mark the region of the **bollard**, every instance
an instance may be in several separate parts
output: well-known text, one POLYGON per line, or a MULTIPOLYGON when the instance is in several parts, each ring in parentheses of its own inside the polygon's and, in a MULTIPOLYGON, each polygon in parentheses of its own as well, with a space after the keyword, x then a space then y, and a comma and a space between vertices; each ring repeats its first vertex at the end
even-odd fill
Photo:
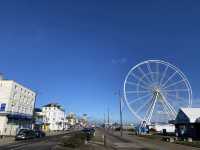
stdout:
POLYGON ((169 142, 174 142, 174 138, 170 137, 169 140, 169 142))
POLYGON ((107 145, 106 140, 106 135, 103 135, 102 137, 103 139, 104 147, 108 146, 107 145))
POLYGON ((104 142, 104 133, 102 136, 102 142, 104 142))
POLYGON ((84 145, 88 144, 88 140, 85 140, 84 144, 86 144, 84 145))
POLYGON ((192 138, 188 138, 188 142, 192 142, 192 138))

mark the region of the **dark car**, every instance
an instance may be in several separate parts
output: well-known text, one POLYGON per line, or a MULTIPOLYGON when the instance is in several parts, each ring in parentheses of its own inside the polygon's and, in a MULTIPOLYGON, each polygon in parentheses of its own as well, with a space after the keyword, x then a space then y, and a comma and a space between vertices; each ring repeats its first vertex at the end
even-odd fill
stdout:
POLYGON ((35 130, 35 134, 37 138, 41 138, 46 136, 45 132, 44 132, 40 130, 35 130))
POLYGON ((17 134, 15 138, 15 140, 21 140, 34 139, 36 136, 35 132, 33 130, 29 129, 20 129, 20 130, 17 134))
POLYGON ((81 131, 86 134, 88 140, 90 140, 94 135, 95 137, 95 129, 93 128, 85 128, 81 131))

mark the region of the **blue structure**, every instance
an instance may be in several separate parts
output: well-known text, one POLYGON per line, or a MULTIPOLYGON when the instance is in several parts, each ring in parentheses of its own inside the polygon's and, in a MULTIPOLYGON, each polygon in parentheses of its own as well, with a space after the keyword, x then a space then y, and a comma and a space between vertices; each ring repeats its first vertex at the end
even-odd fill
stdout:
POLYGON ((144 135, 148 133, 149 132, 148 125, 147 127, 146 121, 144 121, 136 127, 136 134, 140 135, 144 135))

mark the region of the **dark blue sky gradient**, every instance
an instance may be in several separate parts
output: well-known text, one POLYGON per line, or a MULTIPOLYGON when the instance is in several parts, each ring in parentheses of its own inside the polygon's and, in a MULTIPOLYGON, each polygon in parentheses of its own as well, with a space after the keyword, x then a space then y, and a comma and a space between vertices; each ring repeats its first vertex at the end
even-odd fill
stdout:
POLYGON ((105 110, 109 106, 114 118, 117 119, 118 113, 118 102, 114 94, 120 87, 126 75, 130 68, 138 63, 147 59, 163 59, 179 67, 187 76, 192 85, 195 102, 200 96, 199 92, 200 62, 200 1, 159 1, 143 0, 138 1, 128 0, 130 1, 86 0, 47 0, 8 0, 0 3, 0 71, 5 74, 6 79, 13 79, 33 89, 38 92, 37 102, 37 106, 43 105, 49 102, 58 102, 65 106, 66 111, 73 111, 80 114, 87 113, 92 117, 98 118, 102 118, 105 110))

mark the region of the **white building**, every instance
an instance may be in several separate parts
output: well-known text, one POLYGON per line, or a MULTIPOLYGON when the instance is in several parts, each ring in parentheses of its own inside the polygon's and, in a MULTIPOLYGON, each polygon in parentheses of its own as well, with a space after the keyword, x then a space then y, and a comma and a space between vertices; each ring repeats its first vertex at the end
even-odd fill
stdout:
POLYGON ((66 117, 66 122, 68 125, 72 127, 76 125, 77 123, 78 125, 78 119, 76 118, 76 114, 72 112, 68 113, 68 115, 66 117))
POLYGON ((0 76, 0 135, 15 135, 18 129, 23 128, 32 128, 32 119, 35 101, 36 97, 36 93, 31 90, 12 80, 3 80, 2 76, 0 76))
POLYGON ((43 114, 42 109, 38 108, 35 108, 34 111, 34 129, 39 130, 43 130, 44 124, 44 112, 43 114))
POLYGON ((174 133, 175 131, 175 125, 173 124, 164 124, 158 123, 156 124, 151 124, 149 127, 149 129, 153 129, 158 132, 162 133, 164 129, 165 129, 167 133, 174 133))
POLYGON ((53 131, 64 130, 68 127, 66 127, 65 116, 65 112, 63 108, 59 105, 56 103, 52 103, 48 104, 42 107, 42 111, 44 115, 44 130, 46 131, 50 131, 48 130, 53 131))

